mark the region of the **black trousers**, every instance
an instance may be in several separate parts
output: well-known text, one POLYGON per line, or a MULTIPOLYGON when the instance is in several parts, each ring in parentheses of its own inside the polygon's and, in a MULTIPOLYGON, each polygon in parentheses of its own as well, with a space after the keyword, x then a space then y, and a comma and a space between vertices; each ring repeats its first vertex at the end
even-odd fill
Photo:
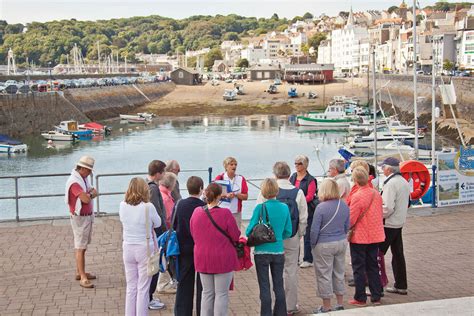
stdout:
POLYGON ((379 245, 380 249, 385 255, 388 250, 389 246, 392 253, 392 267, 395 281, 394 288, 407 290, 407 280, 406 265, 403 248, 402 232, 402 228, 389 228, 385 227, 384 229, 386 238, 384 242, 379 245))
POLYGON ((360 244, 350 243, 350 249, 351 259, 355 285, 355 290, 354 299, 358 301, 366 302, 367 296, 365 289, 366 285, 366 274, 368 280, 369 288, 371 295, 371 302, 379 301, 381 297, 381 289, 382 289, 379 272, 379 269, 377 261, 377 255, 379 248, 379 244, 360 244))
POLYGON ((179 276, 174 311, 174 315, 179 316, 193 316, 193 302, 195 283, 196 285, 196 315, 200 316, 201 303, 202 287, 199 275, 199 273, 196 274, 194 264, 194 259, 192 255, 180 255, 179 260, 179 276))
POLYGON ((304 236, 304 254, 303 261, 313 263, 313 258, 311 250, 311 246, 310 235, 312 223, 313 221, 314 211, 308 211, 308 216, 307 223, 306 232, 304 236))

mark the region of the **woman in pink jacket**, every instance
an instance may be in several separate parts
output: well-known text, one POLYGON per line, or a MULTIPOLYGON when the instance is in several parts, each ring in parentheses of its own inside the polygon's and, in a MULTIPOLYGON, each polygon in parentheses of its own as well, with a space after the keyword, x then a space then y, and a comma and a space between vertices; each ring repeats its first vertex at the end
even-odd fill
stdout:
POLYGON ((382 212, 382 199, 378 191, 370 187, 368 183, 369 176, 367 171, 361 167, 356 167, 352 173, 352 177, 354 184, 360 186, 351 198, 350 209, 350 226, 354 232, 350 241, 350 249, 353 272, 355 284, 355 291, 354 298, 349 301, 349 304, 360 306, 366 306, 367 296, 365 289, 366 275, 367 275, 371 296, 371 300, 374 305, 379 305, 381 296, 381 285, 377 260, 378 244, 385 240, 382 212))
POLYGON ((235 219, 229 209, 217 207, 223 193, 220 185, 211 182, 205 190, 205 194, 208 205, 196 208, 191 218, 190 225, 190 231, 194 241, 194 258, 195 270, 199 272, 203 289, 201 304, 201 316, 212 316, 216 315, 223 316, 228 315, 229 293, 229 289, 233 276, 233 271, 237 269, 239 263, 236 250, 233 244, 239 240, 240 232, 235 219), (223 232, 219 231, 215 225, 218 225, 223 232), (215 224, 210 220, 211 216, 215 224))
POLYGON ((177 178, 175 174, 171 172, 166 172, 162 179, 160 180, 159 185, 159 189, 163 199, 163 203, 166 211, 166 226, 168 230, 171 225, 171 221, 172 213, 174 208, 175 202, 172 196, 172 192, 175 187, 177 178))

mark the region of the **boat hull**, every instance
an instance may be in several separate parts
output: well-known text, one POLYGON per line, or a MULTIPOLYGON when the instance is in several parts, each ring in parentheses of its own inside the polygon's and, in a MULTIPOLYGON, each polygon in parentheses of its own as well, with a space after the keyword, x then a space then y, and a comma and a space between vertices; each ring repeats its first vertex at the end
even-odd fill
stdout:
POLYGON ((339 128, 349 128, 349 125, 354 122, 353 120, 349 119, 319 119, 300 116, 298 116, 297 119, 298 125, 302 126, 306 126, 319 127, 324 129, 329 127, 334 128, 334 127, 339 128))
POLYGON ((17 145, 1 144, 0 142, 0 153, 5 153, 9 154, 14 153, 19 153, 26 152, 28 147, 27 146, 26 144, 17 145))
POLYGON ((64 134, 54 133, 56 134, 50 133, 42 133, 41 136, 47 140, 60 141, 74 141, 76 138, 77 137, 71 134, 64 134))

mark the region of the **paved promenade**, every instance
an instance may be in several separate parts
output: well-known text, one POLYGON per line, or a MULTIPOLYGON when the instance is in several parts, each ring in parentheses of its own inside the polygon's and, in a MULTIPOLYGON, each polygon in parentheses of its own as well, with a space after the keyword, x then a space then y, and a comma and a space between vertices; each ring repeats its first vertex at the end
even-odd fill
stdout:
MULTIPOLYGON (((0 224, 0 315, 7 315, 124 315, 125 280, 123 271, 121 245, 121 226, 117 217, 96 218, 92 244, 87 254, 87 270, 98 275, 95 289, 90 290, 82 289, 74 278, 75 265, 73 256, 71 228, 68 221, 62 220, 50 221, 0 224)), ((404 232, 404 241, 408 272, 409 295, 403 296, 388 294, 382 299, 384 305, 474 296, 474 233, 474 206, 450 208, 438 210, 433 215, 429 210, 412 210, 404 232)), ((253 268, 248 271, 236 273, 235 290, 231 294, 231 315, 258 315, 260 305, 255 271, 253 268)), ((321 301, 316 295, 314 269, 299 269, 299 299, 301 315, 310 314, 321 301)), ((167 310, 161 312, 153 311, 149 315, 172 315, 174 295, 159 295, 167 306, 167 310)), ((390 253, 386 258, 391 285, 393 281, 390 262, 390 253)), ((353 294, 353 288, 347 287, 348 294, 353 294)), ((347 271, 351 271, 348 264, 347 271)))

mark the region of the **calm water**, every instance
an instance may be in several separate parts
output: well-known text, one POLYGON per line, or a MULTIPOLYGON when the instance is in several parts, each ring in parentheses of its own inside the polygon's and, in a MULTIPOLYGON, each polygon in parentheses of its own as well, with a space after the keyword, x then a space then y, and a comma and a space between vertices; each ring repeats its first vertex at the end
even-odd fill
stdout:
MULTIPOLYGON (((337 149, 345 140, 345 133, 330 131, 315 131, 296 127, 294 117, 278 116, 248 116, 231 118, 225 117, 213 117, 158 119, 151 125, 142 126, 112 122, 113 132, 111 136, 73 144, 56 142, 58 148, 50 149, 41 137, 33 137, 22 139, 30 146, 30 151, 26 154, 13 157, 0 156, 0 176, 69 173, 82 155, 91 155, 96 159, 95 174, 135 172, 146 172, 148 163, 154 159, 166 160, 175 159, 181 163, 181 170, 213 168, 213 177, 222 171, 222 161, 227 156, 235 156, 238 161, 238 172, 247 178, 259 179, 271 176, 273 162, 280 160, 287 161, 293 169, 292 161, 296 154, 306 154, 310 159, 309 171, 314 175, 322 175, 327 166, 327 161, 338 156, 337 149), (319 156, 324 168, 318 160, 315 146, 319 147, 319 156)), ((68 214, 62 196, 37 199, 20 199, 20 218, 68 214)), ((46 194, 63 193, 66 177, 50 177, 23 179, 19 181, 19 195, 46 194)), ((100 192, 124 192, 131 176, 123 177, 104 178, 100 183, 100 192)), ((104 212, 116 212, 123 195, 100 197, 100 210, 104 212)), ((13 200, 0 200, 0 219, 13 219, 15 215, 15 204, 13 200)), ((0 180, 0 196, 14 196, 14 180, 0 180)), ((183 189, 187 178, 191 174, 200 175, 207 182, 207 171, 180 174, 179 179, 183 189)), ((249 217, 255 201, 249 201, 244 204, 244 217, 249 217)), ((250 198, 255 200, 258 190, 251 187, 250 198)), ((255 181, 256 186, 261 182, 255 181)))

